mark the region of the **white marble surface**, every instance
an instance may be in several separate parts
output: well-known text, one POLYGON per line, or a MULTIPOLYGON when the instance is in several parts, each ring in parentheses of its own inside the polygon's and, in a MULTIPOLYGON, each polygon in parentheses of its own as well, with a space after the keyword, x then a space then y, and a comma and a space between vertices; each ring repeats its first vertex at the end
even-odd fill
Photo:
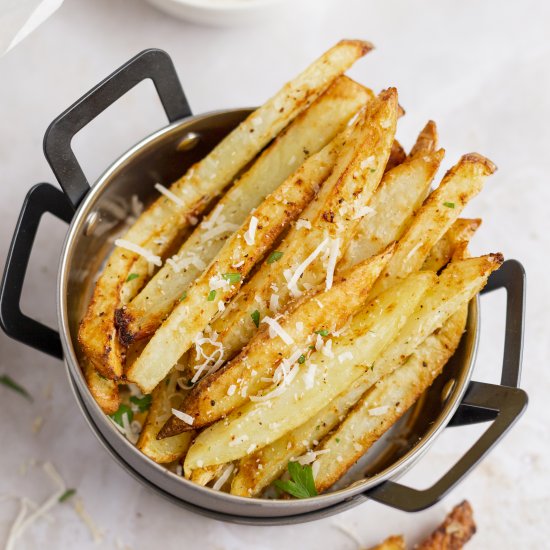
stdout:
MULTIPOLYGON (((303 3, 296 13, 262 27, 223 30, 187 25, 169 18, 138 0, 67 0, 55 16, 0 61, 0 228, 0 258, 4 259, 22 199, 32 183, 54 180, 40 149, 46 125, 69 104, 125 60, 147 46, 162 47, 172 55, 194 112, 258 103, 340 37, 364 37, 376 43, 377 51, 358 64, 351 74, 376 89, 396 84, 408 115, 400 122, 399 137, 407 146, 428 117, 438 121, 448 166, 463 152, 479 151, 495 161, 500 169, 467 212, 485 218, 474 244, 475 252, 499 250, 524 262, 528 275, 528 301, 523 383, 531 398, 530 408, 513 431, 471 476, 442 503, 423 513, 407 515, 370 502, 336 517, 310 524, 277 528, 245 527, 220 523, 185 512, 143 489, 111 460, 87 428, 68 387, 62 364, 0 335, 0 369, 26 386, 35 398, 32 404, 0 387, 1 494, 27 495, 40 501, 50 490, 48 482, 36 467, 21 475, 21 465, 30 459, 51 460, 71 487, 76 487, 86 509, 103 532, 103 542, 97 546, 69 503, 53 509, 50 522, 42 521, 27 532, 16 548, 103 548, 304 549, 352 549, 358 546, 339 526, 352 530, 365 547, 392 533, 404 532, 412 543, 432 529, 444 512, 463 498, 471 499, 480 529, 469 549, 548 548, 550 501, 550 418, 547 401, 550 394, 550 296, 548 289, 550 174, 550 6, 544 1, 517 2, 436 0, 380 2, 357 0, 303 3), (37 417, 43 417, 43 427, 35 434, 32 427, 37 417)), ((158 103, 145 84, 75 139, 76 149, 90 177, 96 177, 111 160, 146 133, 166 123, 158 103)), ((54 294, 57 259, 64 227, 47 219, 31 262, 23 306, 41 319, 55 324, 54 294)), ((484 298, 482 340, 475 378, 492 382, 498 379, 503 327, 503 299, 498 295, 484 298)), ((405 479, 414 486, 425 487, 471 444, 477 429, 447 431, 421 463, 405 479)), ((17 512, 14 501, 0 499, 0 542, 17 512)))

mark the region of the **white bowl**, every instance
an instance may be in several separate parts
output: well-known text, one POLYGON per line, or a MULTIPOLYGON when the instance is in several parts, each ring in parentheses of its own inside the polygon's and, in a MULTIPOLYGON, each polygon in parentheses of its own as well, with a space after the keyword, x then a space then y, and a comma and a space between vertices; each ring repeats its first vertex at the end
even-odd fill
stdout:
POLYGON ((146 0, 151 4, 170 15, 195 23, 216 26, 227 26, 251 24, 270 19, 281 14, 284 10, 288 9, 293 0, 146 0))

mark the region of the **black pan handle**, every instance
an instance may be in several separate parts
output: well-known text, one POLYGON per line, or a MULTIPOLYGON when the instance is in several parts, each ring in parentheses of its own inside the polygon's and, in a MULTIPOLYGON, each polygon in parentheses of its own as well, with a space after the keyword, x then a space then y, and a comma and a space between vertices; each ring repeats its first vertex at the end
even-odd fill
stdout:
POLYGON ((8 254, 0 287, 0 326, 8 336, 55 357, 61 359, 63 355, 59 333, 51 328, 29 317, 22 312, 20 306, 20 301, 28 263, 36 234, 43 213, 49 212, 69 224, 74 214, 73 208, 65 195, 58 189, 47 183, 40 183, 31 188, 24 201, 17 223, 8 254))
POLYGON ((140 82, 146 79, 152 79, 169 121, 173 122, 192 114, 172 61, 166 52, 158 49, 146 49, 123 65, 72 105, 52 122, 46 132, 44 139, 44 153, 60 185, 75 209, 90 189, 90 185, 71 147, 72 138, 85 126, 140 82))
POLYGON ((528 401, 527 394, 518 387, 520 377, 522 353, 525 292, 525 273, 521 264, 515 260, 507 260, 500 269, 492 274, 483 292, 485 293, 504 287, 507 292, 507 305, 504 356, 501 381, 501 385, 497 385, 471 381, 460 405, 449 425, 463 425, 489 420, 494 420, 491 425, 453 467, 430 488, 423 490, 414 489, 392 481, 387 481, 363 494, 368 498, 400 510, 411 512, 423 510, 433 505, 439 501, 469 474, 472 470, 502 438, 519 418, 525 409, 528 401))

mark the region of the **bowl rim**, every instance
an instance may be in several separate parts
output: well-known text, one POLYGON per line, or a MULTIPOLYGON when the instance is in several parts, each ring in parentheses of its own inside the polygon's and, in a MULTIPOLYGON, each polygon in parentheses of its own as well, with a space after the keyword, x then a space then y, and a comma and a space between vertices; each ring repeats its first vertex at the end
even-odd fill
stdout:
MULTIPOLYGON (((57 315, 67 374, 71 386, 79 403, 94 420, 93 424, 88 420, 91 430, 99 437, 98 431, 107 439, 106 433, 112 433, 128 453, 139 461, 144 461, 178 483, 182 483, 191 490, 203 492, 229 505, 237 503, 246 507, 271 508, 279 514, 284 510, 290 515, 298 508, 303 508, 306 501, 314 509, 322 509, 365 492, 390 478, 394 479, 412 467, 427 451, 437 436, 444 430, 460 404, 465 393, 474 368, 480 334, 479 296, 470 301, 467 322, 472 324, 475 330, 467 359, 468 365, 462 371, 460 383, 455 384, 439 416, 421 440, 392 465, 369 478, 357 481, 344 488, 306 499, 288 500, 237 496, 198 485, 168 470, 164 465, 154 462, 116 430, 106 415, 95 401, 88 390, 71 335, 67 305, 67 296, 69 277, 69 268, 76 239, 101 194, 110 183, 110 178, 139 152, 183 128, 191 132, 194 123, 232 113, 242 113, 244 118, 254 108, 235 108, 210 111, 178 120, 150 134, 131 147, 109 166, 91 187, 74 214, 63 244, 59 265, 57 283, 57 315), (98 424, 96 420, 99 415, 102 419, 98 424)), ((129 463, 125 457, 119 456, 119 462, 129 463)), ((112 452, 121 455, 111 444, 112 452)), ((148 480, 148 485, 155 485, 152 481, 148 480)), ((295 511, 295 516, 303 513, 295 511)))

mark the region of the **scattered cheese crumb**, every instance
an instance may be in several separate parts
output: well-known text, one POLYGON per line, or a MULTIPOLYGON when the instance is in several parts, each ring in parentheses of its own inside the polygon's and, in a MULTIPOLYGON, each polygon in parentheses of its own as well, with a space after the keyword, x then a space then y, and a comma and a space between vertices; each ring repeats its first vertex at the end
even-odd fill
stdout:
POLYGON ((245 232, 244 237, 246 243, 250 246, 254 245, 255 239, 255 235, 258 224, 258 220, 259 219, 254 216, 252 216, 250 220, 249 227, 247 231, 245 232))
POLYGON ((176 195, 171 191, 159 183, 156 183, 154 187, 158 191, 165 196, 170 200, 180 207, 186 206, 185 205, 185 203, 176 195))
POLYGON ((173 415, 184 422, 189 425, 193 425, 194 421, 194 418, 190 415, 176 409, 172 408, 171 411, 173 415))
POLYGON ((368 410, 369 415, 374 416, 379 416, 383 415, 387 413, 389 409, 389 405, 385 405, 373 408, 372 408, 368 410))
POLYGON ((161 258, 159 256, 155 255, 149 250, 133 243, 124 239, 116 239, 114 243, 117 247, 123 248, 144 257, 146 260, 156 266, 161 266, 162 264, 161 258))

